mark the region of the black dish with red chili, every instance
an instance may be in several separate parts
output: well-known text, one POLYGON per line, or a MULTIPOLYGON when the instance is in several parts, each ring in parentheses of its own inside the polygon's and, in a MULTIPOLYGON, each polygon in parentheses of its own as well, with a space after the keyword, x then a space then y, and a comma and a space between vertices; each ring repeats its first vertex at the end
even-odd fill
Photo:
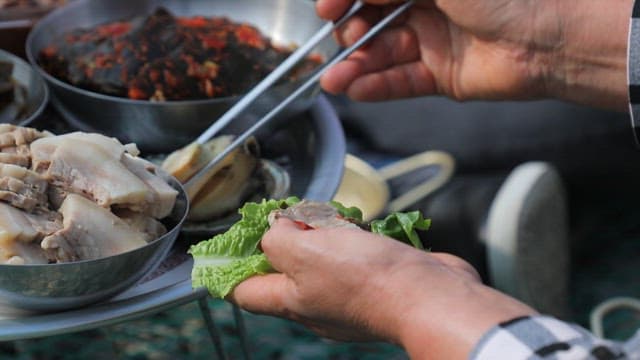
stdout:
MULTIPOLYGON (((89 29, 79 29, 66 33, 44 48, 38 55, 38 62, 47 73, 74 86, 108 95, 140 100, 162 101, 208 99, 241 95, 267 75, 291 53, 292 49, 274 45, 270 39, 250 24, 234 22, 225 17, 176 17, 160 7, 151 15, 102 24, 89 29)), ((322 62, 319 56, 311 55, 298 65, 283 81, 291 81, 314 68, 322 62)))

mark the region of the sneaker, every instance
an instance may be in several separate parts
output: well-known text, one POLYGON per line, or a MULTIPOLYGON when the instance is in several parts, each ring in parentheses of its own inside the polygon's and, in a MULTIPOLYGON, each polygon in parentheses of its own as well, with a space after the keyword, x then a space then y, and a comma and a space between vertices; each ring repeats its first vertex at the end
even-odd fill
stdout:
POLYGON ((508 176, 499 189, 491 204, 482 237, 486 246, 487 268, 490 285, 528 304, 540 312, 562 318, 568 316, 568 283, 570 274, 569 261, 568 216, 566 195, 562 180, 553 166, 544 162, 529 162, 516 167, 508 176))

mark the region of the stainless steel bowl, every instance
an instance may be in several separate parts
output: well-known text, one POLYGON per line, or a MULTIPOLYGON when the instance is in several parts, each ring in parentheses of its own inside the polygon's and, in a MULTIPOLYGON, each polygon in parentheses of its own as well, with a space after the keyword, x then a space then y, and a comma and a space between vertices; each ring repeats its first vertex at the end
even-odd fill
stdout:
POLYGON ((129 288, 158 266, 165 258, 176 240, 187 213, 188 205, 186 194, 177 179, 169 178, 169 183, 180 192, 171 215, 163 221, 169 230, 166 234, 142 247, 128 252, 100 259, 65 263, 41 265, 0 265, 0 303, 15 308, 33 311, 58 311, 79 307, 107 299, 129 288))
POLYGON ((0 61, 13 63, 13 71, 12 76, 15 81, 26 90, 26 94, 25 103, 26 109, 24 113, 20 118, 13 120, 1 119, 18 125, 26 125, 30 123, 40 115, 46 106, 49 98, 49 93, 46 85, 43 79, 27 62, 15 55, 6 51, 0 49, 0 61))
MULTIPOLYGON (((247 22, 256 26, 278 44, 302 44, 325 23, 315 15, 313 0, 144 0, 140 1, 120 0, 76 0, 46 16, 35 25, 27 40, 26 50, 29 61, 43 76, 52 89, 52 102, 70 123, 81 130, 102 132, 118 138, 124 142, 135 142, 144 152, 164 152, 171 151, 192 141, 232 105, 239 98, 233 97, 205 100, 156 102, 134 100, 104 95, 74 87, 51 76, 41 69, 36 62, 39 51, 57 37, 73 29, 91 27, 102 23, 151 12, 158 6, 162 6, 178 16, 226 16, 235 21, 247 22)), ((252 114, 239 121, 249 122, 289 94, 300 81, 276 86, 266 94, 247 114, 252 114)), ((283 115, 287 116, 309 107, 318 91, 317 87, 292 104, 283 115)), ((339 49, 333 39, 326 39, 313 51, 328 59, 339 49)))

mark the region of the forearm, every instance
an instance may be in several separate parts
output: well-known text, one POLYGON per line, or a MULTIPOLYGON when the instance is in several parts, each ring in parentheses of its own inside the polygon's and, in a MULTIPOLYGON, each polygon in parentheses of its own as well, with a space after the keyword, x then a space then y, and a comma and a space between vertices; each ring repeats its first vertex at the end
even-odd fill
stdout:
POLYGON ((563 37, 561 45, 553 55, 549 64, 552 68, 548 72, 547 86, 551 96, 561 99, 619 111, 628 111, 627 64, 627 46, 630 20, 633 0, 592 0, 577 2, 563 0, 557 0, 557 10, 561 15, 557 18, 563 22, 563 37))
POLYGON ((402 323, 397 326, 399 330, 396 340, 408 353, 412 359, 466 359, 484 334, 499 323, 521 316, 535 314, 533 309, 509 297, 481 284, 473 283, 461 285, 455 295, 450 294, 446 298, 434 299, 432 289, 415 289, 410 293, 405 293, 405 304, 414 304, 403 311, 398 311, 402 316, 402 323), (410 302, 406 300, 414 295, 423 301, 410 302))

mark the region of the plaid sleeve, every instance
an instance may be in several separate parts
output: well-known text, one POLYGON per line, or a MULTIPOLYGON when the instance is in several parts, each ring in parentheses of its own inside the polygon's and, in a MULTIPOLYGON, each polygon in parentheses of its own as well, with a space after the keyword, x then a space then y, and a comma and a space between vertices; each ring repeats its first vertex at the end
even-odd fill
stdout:
POLYGON ((471 354, 470 359, 477 360, 498 360, 502 359, 517 360, 581 360, 585 359, 602 360, 627 359, 640 359, 640 332, 626 343, 622 344, 601 339, 594 336, 583 328, 548 316, 533 316, 529 317, 521 317, 498 325, 484 335, 471 354))
POLYGON ((628 46, 628 75, 629 95, 631 120, 636 142, 640 145, 640 0, 634 2, 632 17, 630 23, 628 46))

